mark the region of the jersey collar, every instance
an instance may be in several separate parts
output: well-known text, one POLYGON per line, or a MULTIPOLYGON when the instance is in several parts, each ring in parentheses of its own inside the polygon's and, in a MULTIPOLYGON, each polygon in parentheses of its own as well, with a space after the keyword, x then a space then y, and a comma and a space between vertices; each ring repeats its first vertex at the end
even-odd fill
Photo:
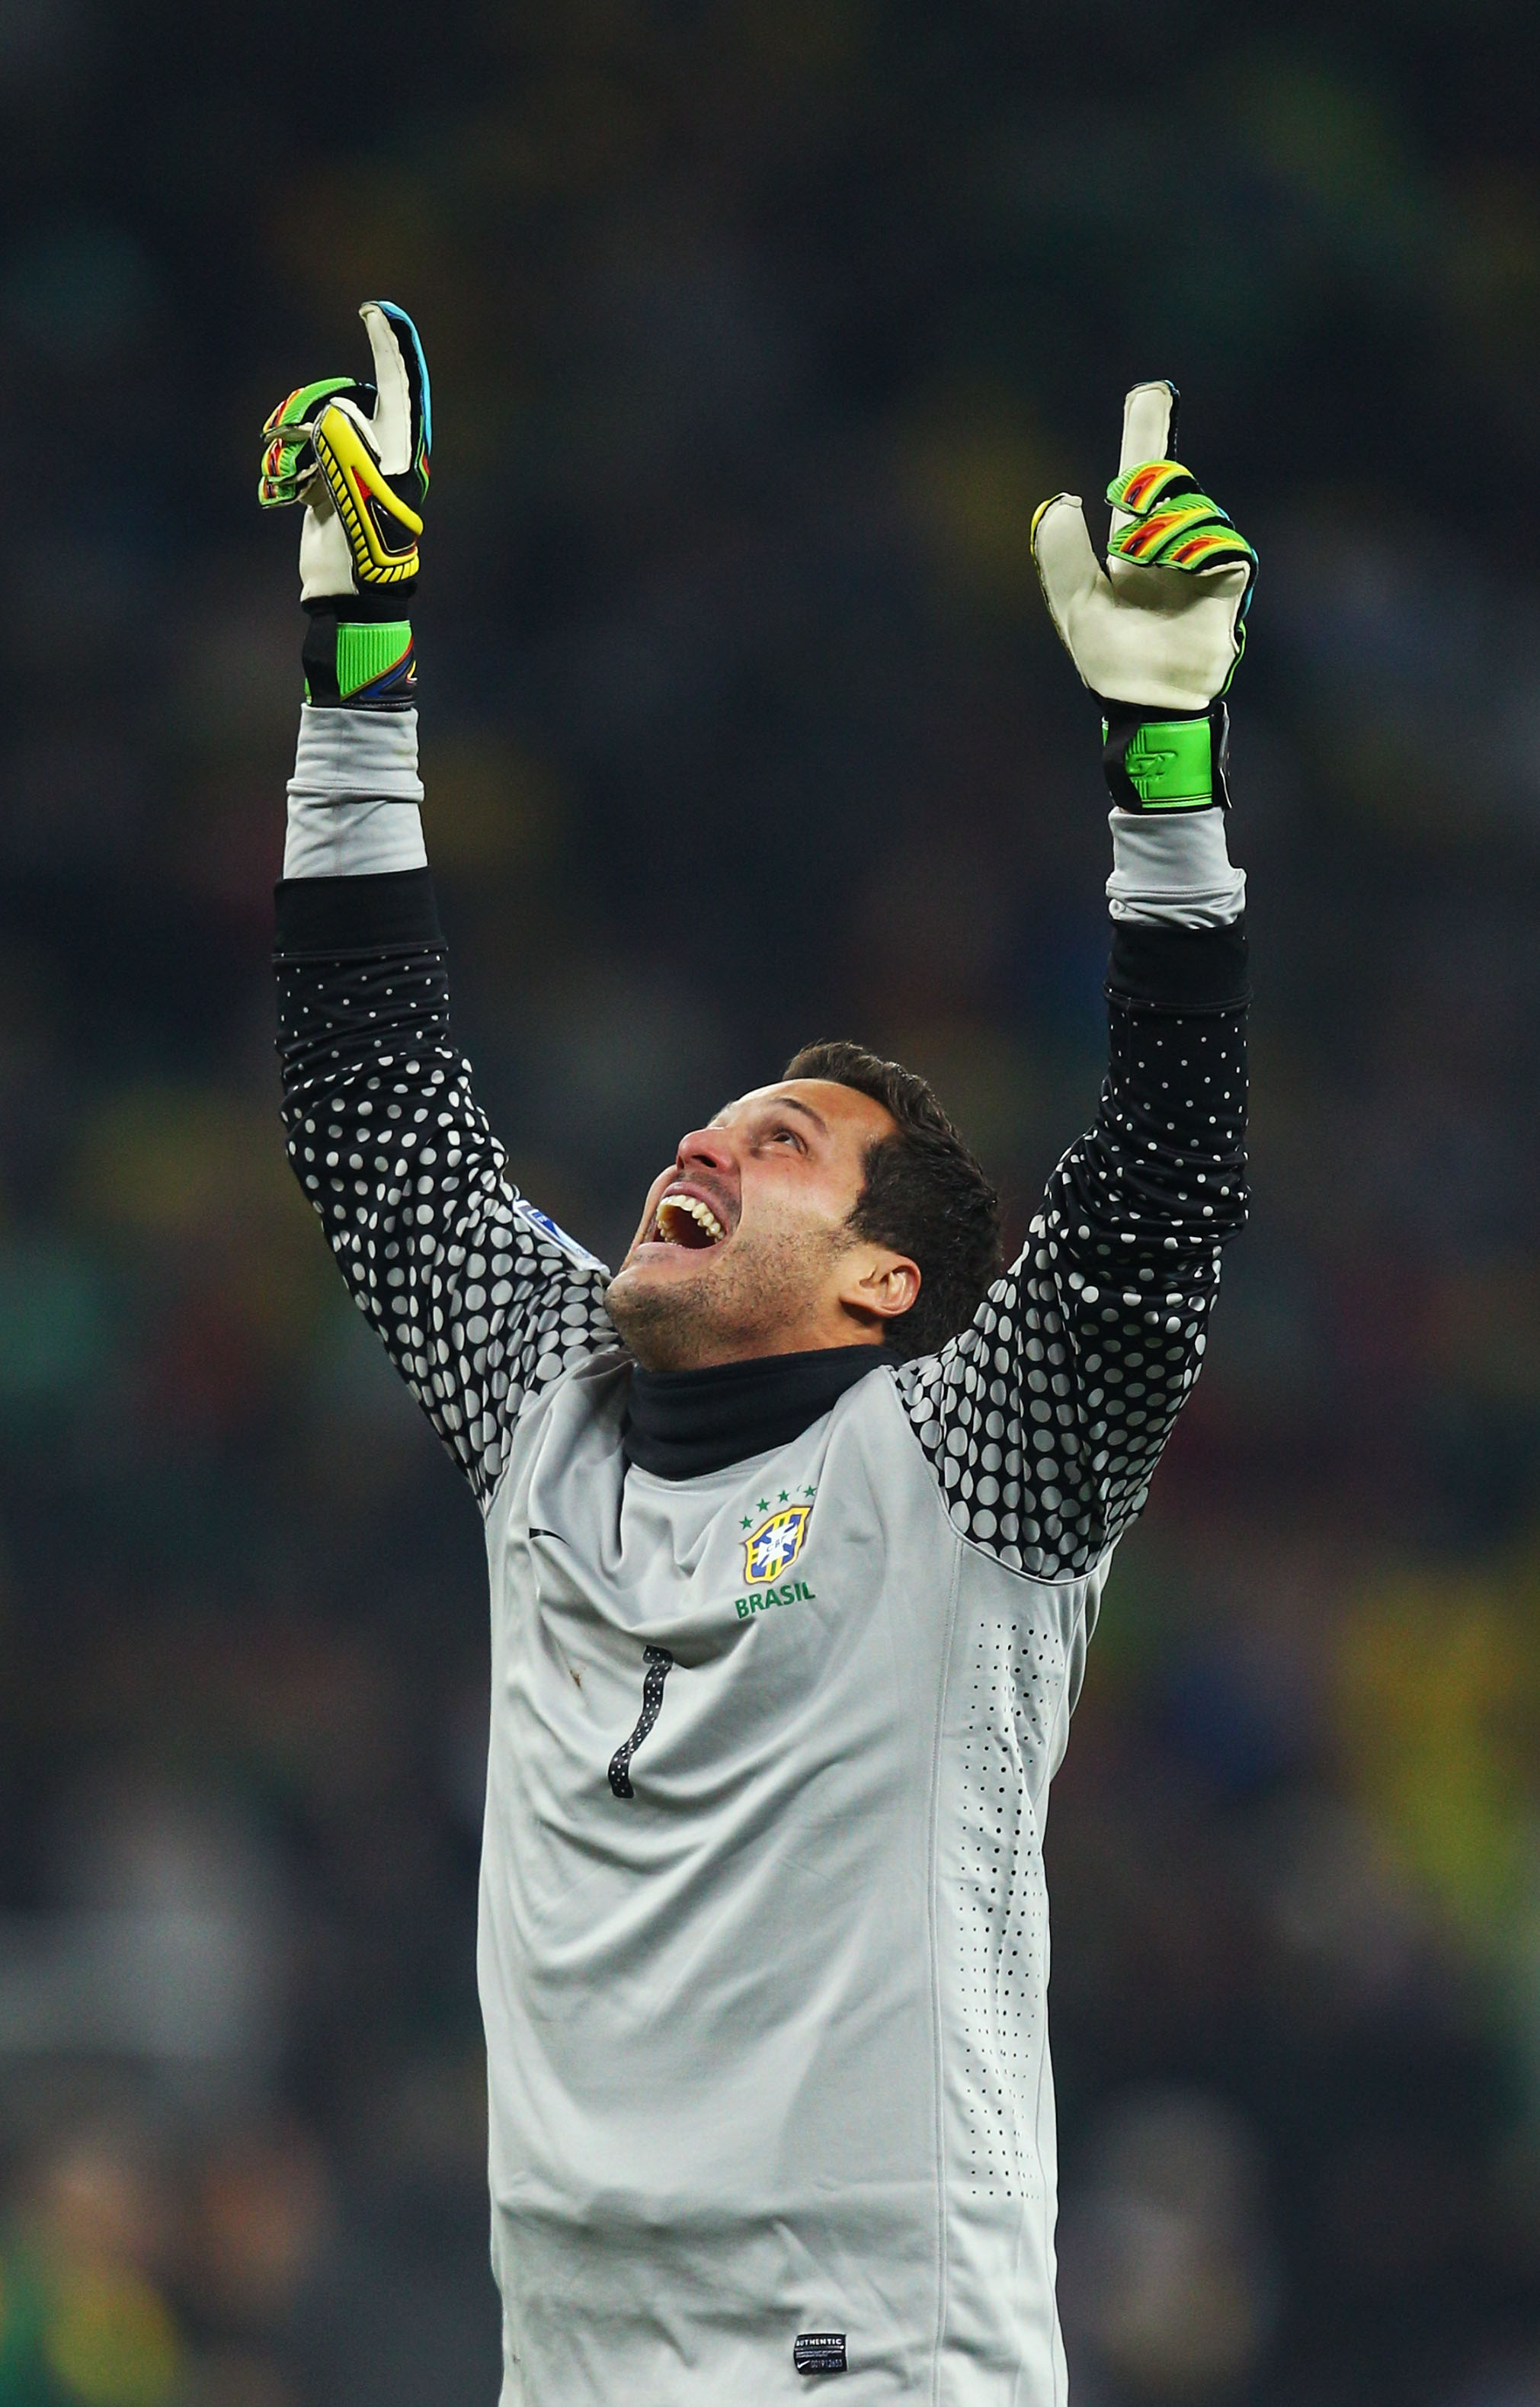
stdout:
POLYGON ((844 1389, 894 1359, 880 1346, 861 1345, 748 1360, 702 1370, 666 1373, 633 1369, 621 1441, 627 1461, 668 1480, 698 1477, 788 1444, 829 1410, 844 1389))

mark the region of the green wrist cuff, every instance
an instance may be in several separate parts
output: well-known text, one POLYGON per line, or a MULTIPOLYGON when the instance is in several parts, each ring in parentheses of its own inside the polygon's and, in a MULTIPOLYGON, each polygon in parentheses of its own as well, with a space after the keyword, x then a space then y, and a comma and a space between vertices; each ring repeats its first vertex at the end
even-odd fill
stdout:
POLYGON ((413 636, 409 620, 373 624, 344 621, 338 623, 335 663, 338 692, 344 700, 352 699, 366 689, 395 680, 413 668, 413 636))
POLYGON ((1225 772, 1228 753, 1228 713, 1221 701, 1202 717, 1152 718, 1127 705, 1109 704, 1103 724, 1105 775, 1113 802, 1123 809, 1152 812, 1188 812, 1228 804, 1225 772))
POLYGON ((305 699, 314 705, 404 707, 416 700, 416 663, 411 623, 407 620, 340 620, 329 611, 312 612, 304 644, 305 699))

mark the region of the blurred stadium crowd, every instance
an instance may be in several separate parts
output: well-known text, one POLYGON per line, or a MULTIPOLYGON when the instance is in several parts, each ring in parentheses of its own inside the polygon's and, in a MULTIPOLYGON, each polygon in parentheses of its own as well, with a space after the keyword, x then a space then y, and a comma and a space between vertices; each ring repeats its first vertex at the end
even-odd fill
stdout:
POLYGON ((1540 613, 1521 546, 1540 344, 1534 18, 1502 0, 1370 0, 1355 10, 984 0, 378 0, 363 20, 235 20, 175 0, 6 0, 0 7, 0 386, 10 439, 0 916, 0 2407, 426 2407, 494 2395, 473 1942, 484 1718, 484 1583, 474 1511, 352 1313, 282 1162, 265 955, 299 683, 291 532, 256 515, 257 430, 292 381, 365 364, 356 304, 382 292, 416 312, 434 371, 439 436, 418 623, 429 830, 455 953, 460 1031, 527 1190, 600 1251, 623 1246, 639 1194, 683 1129, 812 1036, 851 1033, 931 1072, 1024 1217, 1097 1087, 1106 847, 1095 717, 1045 624, 1026 549, 1035 501, 1107 480, 1125 383, 1169 373, 1188 393, 1183 449, 1258 544, 1264 568, 1236 705, 1234 850, 1251 874, 1256 989, 1255 1224, 1233 1260, 1208 1370, 1113 1580, 1052 1829, 1066 2314, 1080 2407, 1536 2407, 1540 2395, 1540 1266, 1534 1095, 1540 1059, 1540 613))

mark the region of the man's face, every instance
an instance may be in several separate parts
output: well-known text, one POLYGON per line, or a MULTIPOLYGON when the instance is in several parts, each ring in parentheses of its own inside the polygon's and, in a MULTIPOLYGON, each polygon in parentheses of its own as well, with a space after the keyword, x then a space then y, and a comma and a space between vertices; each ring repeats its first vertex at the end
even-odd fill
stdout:
POLYGON ((867 1149, 897 1128, 884 1106, 854 1090, 827 1080, 787 1081, 746 1095, 681 1142, 674 1162, 654 1181, 635 1239, 607 1294, 611 1316, 641 1364, 655 1369, 697 1368, 757 1356, 882 1340, 887 1320, 910 1307, 918 1292, 919 1273, 905 1258, 851 1233, 848 1219, 864 1188, 867 1149))

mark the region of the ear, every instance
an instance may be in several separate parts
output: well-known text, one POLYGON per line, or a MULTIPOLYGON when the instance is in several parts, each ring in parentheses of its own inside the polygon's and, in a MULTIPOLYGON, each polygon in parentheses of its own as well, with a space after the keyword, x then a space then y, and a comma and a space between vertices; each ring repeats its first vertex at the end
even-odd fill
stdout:
POLYGON ((843 1308, 855 1317, 872 1327, 898 1317, 911 1308, 919 1294, 922 1282, 920 1271, 912 1260, 883 1248, 861 1247, 853 1257, 838 1300, 843 1308))

